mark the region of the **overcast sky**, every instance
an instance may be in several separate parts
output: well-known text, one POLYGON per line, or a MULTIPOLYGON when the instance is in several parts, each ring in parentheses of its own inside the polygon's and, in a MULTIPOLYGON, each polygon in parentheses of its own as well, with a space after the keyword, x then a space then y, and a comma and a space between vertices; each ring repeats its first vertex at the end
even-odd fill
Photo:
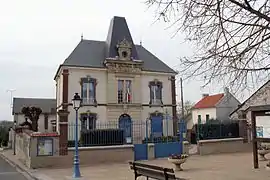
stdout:
MULTIPOLYGON (((137 45, 142 40, 142 45, 174 69, 179 63, 178 57, 186 55, 190 55, 193 51, 188 44, 183 43, 183 37, 180 32, 176 37, 171 38, 175 29, 165 29, 169 25, 161 21, 155 22, 154 9, 149 10, 142 0, 73 0, 48 0, 44 1, 36 0, 0 0, 0 61, 1 73, 0 80, 1 84, 0 89, 0 120, 11 119, 10 101, 11 103, 10 93, 6 92, 9 89, 17 89, 14 93, 14 97, 55 97, 55 84, 53 77, 58 67, 71 52, 79 42, 82 32, 85 39, 100 40, 105 40, 110 20, 114 16, 122 16, 126 17, 134 41, 137 45)), ((221 92, 222 88, 218 87, 201 89, 202 82, 191 81, 193 82, 184 82, 184 99, 193 101, 194 102, 200 99, 203 92, 212 93, 221 92)))

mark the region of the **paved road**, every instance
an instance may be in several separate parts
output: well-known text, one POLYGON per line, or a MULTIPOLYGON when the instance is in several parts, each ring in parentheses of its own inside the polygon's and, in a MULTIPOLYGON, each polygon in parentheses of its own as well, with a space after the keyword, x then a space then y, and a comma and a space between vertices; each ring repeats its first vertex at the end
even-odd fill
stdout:
POLYGON ((25 177, 20 173, 16 170, 17 169, 13 167, 0 157, 0 180, 27 180, 27 178, 25 177))

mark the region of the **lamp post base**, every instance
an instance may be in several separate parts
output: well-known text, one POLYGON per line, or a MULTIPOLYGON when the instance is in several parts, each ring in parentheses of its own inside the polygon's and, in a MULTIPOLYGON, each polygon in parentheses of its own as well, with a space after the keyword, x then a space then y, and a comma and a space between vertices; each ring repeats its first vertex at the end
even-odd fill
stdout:
POLYGON ((79 170, 79 165, 75 165, 74 168, 73 178, 80 178, 81 177, 80 168, 79 170))

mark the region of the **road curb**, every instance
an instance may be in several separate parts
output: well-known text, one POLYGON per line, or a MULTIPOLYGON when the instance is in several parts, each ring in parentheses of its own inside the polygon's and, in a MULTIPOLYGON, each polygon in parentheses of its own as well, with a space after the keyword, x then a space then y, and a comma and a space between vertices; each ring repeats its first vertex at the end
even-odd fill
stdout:
MULTIPOLYGON (((19 170, 20 171, 25 173, 31 178, 34 180, 41 180, 35 176, 24 167, 21 167, 23 166, 17 164, 13 161, 11 160, 7 157, 1 152, 0 153, 0 157, 3 159, 12 166, 19 170)), ((21 173, 22 174, 25 176, 25 174, 21 173)))

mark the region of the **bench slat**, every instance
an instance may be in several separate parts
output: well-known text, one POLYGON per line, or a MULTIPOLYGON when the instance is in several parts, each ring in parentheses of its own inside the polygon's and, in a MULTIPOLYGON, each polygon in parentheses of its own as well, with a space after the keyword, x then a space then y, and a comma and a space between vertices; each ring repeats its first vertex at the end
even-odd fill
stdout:
MULTIPOLYGON (((158 180, 165 180, 165 176, 163 171, 157 171, 143 168, 137 167, 136 168, 137 173, 142 174, 144 176, 151 177, 149 178, 154 178, 158 180)), ((174 179, 176 178, 174 174, 167 174, 167 178, 170 179, 174 179)))
POLYGON ((129 162, 129 163, 132 167, 134 163, 135 166, 138 166, 143 167, 155 170, 158 170, 163 172, 165 170, 167 172, 174 173, 174 170, 171 168, 165 168, 157 166, 147 164, 135 162, 129 162))
MULTIPOLYGON (((147 168, 139 167, 137 167, 135 166, 136 171, 138 171, 138 169, 146 169, 147 170, 160 172, 164 174, 164 171, 160 171, 155 170, 147 168)), ((174 173, 169 172, 165 171, 167 173, 165 174, 174 175, 174 173)), ((134 167, 132 166, 129 167, 131 168, 129 169, 134 170, 134 167)))
POLYGON ((175 177, 174 170, 171 168, 165 168, 157 166, 142 163, 134 162, 129 162, 131 171, 132 170, 134 170, 135 175, 135 179, 136 178, 140 176, 143 176, 156 179, 159 180, 188 180, 184 178, 179 178, 175 177))

